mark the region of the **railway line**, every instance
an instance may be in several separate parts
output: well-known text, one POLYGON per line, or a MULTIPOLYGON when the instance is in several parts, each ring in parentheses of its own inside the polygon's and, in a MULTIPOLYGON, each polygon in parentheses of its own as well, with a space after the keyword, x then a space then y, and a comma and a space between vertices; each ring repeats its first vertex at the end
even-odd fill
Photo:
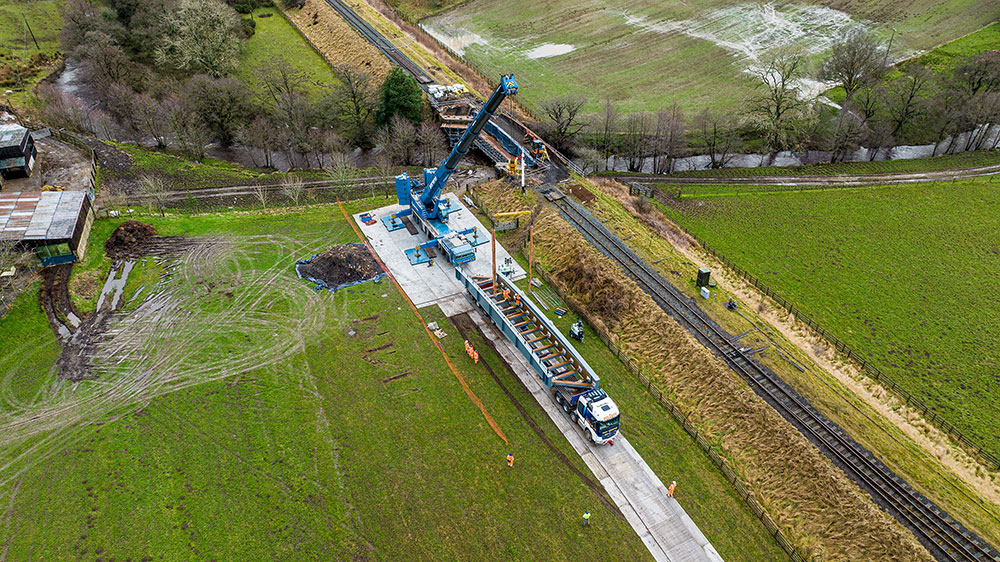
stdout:
MULTIPOLYGON (((256 196, 257 190, 262 188, 267 195, 280 194, 282 189, 282 184, 255 185, 252 184, 220 187, 170 191, 163 194, 163 202, 174 203, 193 199, 204 202, 216 202, 229 198, 252 197, 256 196)), ((342 190, 354 193, 361 192, 367 189, 390 188, 394 186, 392 176, 377 176, 373 177, 353 178, 343 180, 321 180, 302 183, 305 192, 317 191, 342 190)), ((152 198, 151 196, 137 196, 138 201, 145 201, 152 198)))
POLYGON ((591 243, 606 256, 620 264, 629 276, 665 311, 687 328, 704 344, 750 384, 754 391, 768 402, 878 503, 912 532, 936 559, 945 562, 1000 562, 1000 553, 955 520, 943 510, 910 486, 863 447, 845 434, 842 429, 817 411, 775 374, 746 355, 732 337, 700 311, 697 304, 660 276, 586 210, 565 198, 553 202, 564 217, 591 243))
POLYGON ((394 44, 363 19, 349 6, 340 0, 325 0, 329 5, 346 21, 364 37, 392 61, 414 76, 423 88, 436 82, 405 55, 396 48, 394 44))

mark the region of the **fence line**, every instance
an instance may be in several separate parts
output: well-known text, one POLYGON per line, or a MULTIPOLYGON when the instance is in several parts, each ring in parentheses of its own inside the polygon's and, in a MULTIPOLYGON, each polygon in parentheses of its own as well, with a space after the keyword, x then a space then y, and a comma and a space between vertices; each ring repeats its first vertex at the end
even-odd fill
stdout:
POLYGON ((855 363, 863 372, 891 391, 909 407, 921 414, 921 416, 962 446, 966 452, 986 465, 993 471, 1000 471, 1000 460, 966 435, 952 423, 944 419, 921 400, 904 389, 893 379, 884 373, 867 358, 827 330, 791 302, 777 294, 759 279, 737 264, 723 255, 716 249, 688 229, 675 222, 677 226, 686 233, 704 249, 731 270, 771 299, 799 321, 803 322, 844 356, 855 363))
POLYGON ((559 295, 569 308, 588 323, 602 341, 638 380, 652 397, 656 399, 661 406, 670 412, 673 417, 708 455, 750 510, 762 523, 778 544, 793 562, 806 562, 807 558, 799 553, 760 503, 756 497, 743 483, 736 472, 712 444, 693 424, 670 397, 663 392, 633 358, 623 352, 603 327, 603 323, 597 323, 589 313, 564 293, 558 284, 554 283, 550 275, 536 260, 533 268, 559 295))

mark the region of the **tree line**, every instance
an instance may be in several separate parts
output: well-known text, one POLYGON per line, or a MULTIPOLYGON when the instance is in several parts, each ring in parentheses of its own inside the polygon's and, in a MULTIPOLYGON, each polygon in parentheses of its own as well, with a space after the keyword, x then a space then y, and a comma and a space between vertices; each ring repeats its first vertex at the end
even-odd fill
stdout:
POLYGON ((43 119, 50 124, 82 130, 110 140, 130 140, 162 148, 171 147, 201 159, 211 142, 226 147, 239 143, 248 147, 256 165, 270 167, 279 152, 295 167, 326 167, 332 159, 344 160, 347 153, 356 148, 381 147, 380 154, 392 164, 431 164, 445 149, 443 137, 431 121, 418 83, 397 67, 380 83, 369 71, 347 64, 333 66, 334 84, 317 84, 283 57, 274 57, 254 70, 251 83, 235 75, 244 41, 255 31, 250 19, 242 18, 237 10, 248 12, 269 0, 233 0, 232 6, 220 0, 69 0, 63 10, 64 24, 60 39, 69 61, 77 67, 77 80, 85 84, 97 102, 93 107, 63 95, 53 84, 38 89, 43 119))
POLYGON ((581 96, 564 96, 541 104, 544 136, 559 148, 575 152, 593 171, 604 168, 609 157, 621 159, 630 171, 638 171, 651 159, 655 173, 670 173, 675 159, 695 152, 708 155, 710 168, 724 167, 736 154, 749 150, 769 153, 772 158, 780 151, 827 150, 833 163, 844 159, 863 146, 869 149, 867 156, 872 161, 896 144, 935 144, 934 154, 996 147, 997 139, 988 138, 989 125, 1000 122, 1000 49, 972 55, 958 62, 950 72, 936 73, 916 61, 890 67, 887 47, 869 32, 859 27, 843 32, 817 70, 812 68, 808 56, 798 50, 777 51, 751 68, 756 92, 742 104, 742 110, 729 112, 705 110, 688 117, 675 103, 664 110, 620 115, 611 100, 606 100, 598 114, 586 120, 581 114, 587 100, 581 96), (802 85, 811 78, 841 87, 844 100, 838 105, 821 98, 802 95, 802 85))

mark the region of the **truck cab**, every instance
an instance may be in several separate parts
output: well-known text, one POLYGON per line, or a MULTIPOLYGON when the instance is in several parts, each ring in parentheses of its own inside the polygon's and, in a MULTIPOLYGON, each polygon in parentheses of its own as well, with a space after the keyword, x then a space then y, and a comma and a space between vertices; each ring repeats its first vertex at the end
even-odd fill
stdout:
POLYGON ((574 421, 586 432, 590 441, 597 445, 611 444, 613 439, 617 436, 620 423, 620 412, 614 401, 601 389, 595 389, 580 394, 572 395, 563 388, 556 388, 554 396, 556 401, 570 417, 574 421))

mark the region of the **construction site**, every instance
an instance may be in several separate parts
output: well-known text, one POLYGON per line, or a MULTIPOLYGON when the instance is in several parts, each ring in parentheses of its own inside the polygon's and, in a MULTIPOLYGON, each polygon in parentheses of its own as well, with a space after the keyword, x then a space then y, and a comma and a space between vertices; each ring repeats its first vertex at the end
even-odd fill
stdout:
MULTIPOLYGON (((546 141, 539 124, 515 100, 526 89, 515 62, 498 77, 475 74, 381 3, 326 1, 329 13, 288 17, 304 28, 335 17, 417 83, 448 150, 436 165, 385 167, 366 174, 270 177, 146 191, 127 200, 101 186, 102 176, 149 184, 150 175, 128 175, 138 164, 123 145, 64 130, 10 124, 0 128, 0 260, 0 313, 0 560, 543 560, 1000 562, 1000 468, 987 442, 943 419, 808 316, 706 242, 720 214, 779 194, 992 181, 1000 163, 924 172, 762 175, 741 177, 596 175, 546 141)), ((172 177, 201 174, 200 161, 182 164, 172 177)), ((315 28, 300 37, 322 55, 315 28)), ((725 232, 738 241, 744 222, 725 232)))

